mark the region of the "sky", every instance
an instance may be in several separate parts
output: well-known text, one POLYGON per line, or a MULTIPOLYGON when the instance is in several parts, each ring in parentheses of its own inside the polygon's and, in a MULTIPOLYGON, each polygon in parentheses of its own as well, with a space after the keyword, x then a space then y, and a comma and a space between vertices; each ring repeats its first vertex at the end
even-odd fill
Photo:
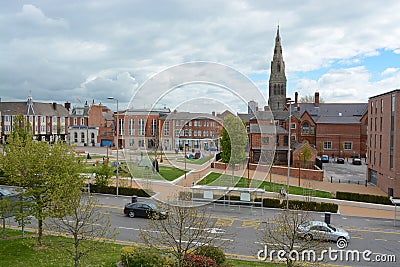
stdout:
MULTIPOLYGON (((220 64, 243 75, 256 85, 264 97, 268 97, 268 83, 277 25, 279 25, 287 78, 287 96, 292 98, 297 90, 300 96, 313 95, 317 90, 324 102, 367 102, 369 97, 400 88, 400 1, 395 0, 371 1, 366 0, 342 1, 297 0, 274 1, 265 0, 255 1, 175 1, 87 0, 83 1, 39 0, 23 1, 2 1, 0 12, 0 101, 25 101, 30 94, 35 101, 63 103, 67 101, 75 105, 82 105, 85 101, 105 104, 115 110, 117 102, 106 99, 111 96, 119 100, 119 109, 127 108, 140 91, 140 99, 134 106, 142 108, 155 105, 145 96, 157 94, 157 88, 152 89, 145 85, 151 79, 160 77, 159 73, 184 63, 198 61, 220 64)), ((197 87, 192 84, 175 93, 158 100, 158 104, 179 109, 192 109, 199 111, 212 101, 225 103, 230 93, 212 90, 215 86, 201 84, 197 87), (203 102, 195 99, 209 99, 203 102)), ((246 91, 242 90, 242 101, 246 100, 246 91)), ((235 108, 241 111, 246 108, 241 104, 235 108)), ((253 99, 262 103, 263 99, 253 99)))

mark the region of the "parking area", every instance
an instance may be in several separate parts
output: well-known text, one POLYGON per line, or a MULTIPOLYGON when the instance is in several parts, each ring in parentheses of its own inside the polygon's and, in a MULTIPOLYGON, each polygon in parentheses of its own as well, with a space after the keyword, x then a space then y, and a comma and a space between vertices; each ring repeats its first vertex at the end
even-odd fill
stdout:
POLYGON ((362 165, 353 165, 351 159, 345 160, 344 164, 339 164, 332 160, 328 163, 323 163, 323 168, 326 180, 331 181, 337 183, 346 183, 365 184, 366 176, 367 166, 364 159, 362 159, 362 165))

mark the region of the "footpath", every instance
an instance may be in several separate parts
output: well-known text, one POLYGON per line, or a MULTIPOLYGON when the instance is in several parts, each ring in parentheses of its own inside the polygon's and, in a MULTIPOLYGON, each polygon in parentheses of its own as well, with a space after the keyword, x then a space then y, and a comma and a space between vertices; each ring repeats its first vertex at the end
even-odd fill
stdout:
MULTIPOLYGON (((210 172, 226 173, 231 174, 231 170, 211 168, 211 160, 201 165, 186 163, 186 167, 189 172, 185 175, 172 182, 154 181, 149 182, 145 187, 151 187, 157 194, 157 199, 168 199, 172 193, 178 192, 177 187, 190 191, 190 187, 195 184, 210 172)), ((375 218, 394 219, 394 206, 367 203, 332 199, 321 199, 313 197, 313 201, 333 202, 339 204, 339 213, 344 216, 355 216, 375 218)), ((385 196, 387 194, 373 184, 368 186, 355 184, 331 183, 326 179, 323 181, 318 181, 301 179, 300 186, 317 190, 321 190, 330 192, 334 194, 338 191, 359 193, 364 194, 381 195, 385 196)), ((242 169, 234 172, 234 176, 240 176, 247 177, 248 174, 253 179, 270 181, 286 185, 287 183, 287 176, 265 173, 265 172, 242 169)), ((175 156, 164 157, 163 165, 170 165, 184 169, 185 163, 180 161, 175 160, 175 156)), ((290 177, 290 185, 294 186, 298 186, 298 178, 290 177)), ((290 194, 288 199, 301 199, 305 197, 290 194)), ((133 186, 143 186, 143 182, 136 182, 134 178, 133 186)), ((123 153, 120 153, 121 160, 124 156, 123 153)), ((115 156, 115 150, 111 153, 115 156)))

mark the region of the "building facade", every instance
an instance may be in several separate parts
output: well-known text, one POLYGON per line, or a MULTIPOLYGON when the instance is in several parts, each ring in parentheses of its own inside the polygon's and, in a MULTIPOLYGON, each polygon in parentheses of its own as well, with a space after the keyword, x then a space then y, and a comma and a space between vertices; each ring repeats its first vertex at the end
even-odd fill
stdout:
MULTIPOLYGON (((60 104, 54 103, 45 103, 33 101, 32 97, 28 97, 27 102, 0 102, 0 126, 1 140, 3 143, 6 141, 7 137, 13 130, 13 124, 15 117, 21 114, 30 124, 32 128, 32 132, 36 140, 52 143, 56 142, 58 140, 66 140, 68 132, 69 113, 67 108, 60 104)), ((69 102, 64 105, 68 106, 69 102)))
POLYGON ((397 89, 390 92, 371 97, 368 102, 368 117, 369 121, 368 134, 368 159, 367 180, 381 188, 384 191, 398 198, 400 197, 400 90, 397 89))

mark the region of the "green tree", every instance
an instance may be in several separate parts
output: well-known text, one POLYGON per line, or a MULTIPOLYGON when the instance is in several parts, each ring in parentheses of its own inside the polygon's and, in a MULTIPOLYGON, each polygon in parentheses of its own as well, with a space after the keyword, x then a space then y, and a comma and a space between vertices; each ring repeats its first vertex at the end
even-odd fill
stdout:
POLYGON ((242 163, 246 158, 246 148, 248 140, 244 122, 240 118, 230 115, 225 118, 223 123, 223 127, 221 134, 221 156, 222 162, 227 163, 232 166, 232 175, 234 175, 235 164, 242 163))
POLYGON ((97 166, 95 171, 96 177, 95 184, 101 186, 108 186, 109 184, 109 182, 113 174, 114 168, 110 167, 108 161, 108 159, 107 159, 99 166, 97 166))
POLYGON ((68 199, 79 197, 83 181, 79 174, 82 167, 80 162, 71 148, 64 143, 58 142, 51 146, 47 143, 34 141, 30 126, 21 115, 16 120, 13 126, 13 132, 8 139, 8 145, 5 150, 6 154, 3 160, 3 165, 5 173, 11 181, 21 188, 20 196, 26 199, 31 199, 31 206, 29 210, 38 221, 38 243, 42 246, 43 226, 43 221, 50 216, 62 216, 69 212, 68 199))
POLYGON ((109 239, 114 239, 116 234, 115 228, 112 227, 109 216, 105 216, 100 210, 98 200, 93 196, 87 193, 82 193, 76 198, 68 199, 70 208, 71 206, 71 211, 67 216, 59 218, 51 218, 46 225, 51 229, 57 232, 65 233, 73 238, 64 239, 60 240, 62 248, 74 259, 74 267, 84 266, 84 260, 88 258, 91 252, 101 247, 101 245, 109 239))

